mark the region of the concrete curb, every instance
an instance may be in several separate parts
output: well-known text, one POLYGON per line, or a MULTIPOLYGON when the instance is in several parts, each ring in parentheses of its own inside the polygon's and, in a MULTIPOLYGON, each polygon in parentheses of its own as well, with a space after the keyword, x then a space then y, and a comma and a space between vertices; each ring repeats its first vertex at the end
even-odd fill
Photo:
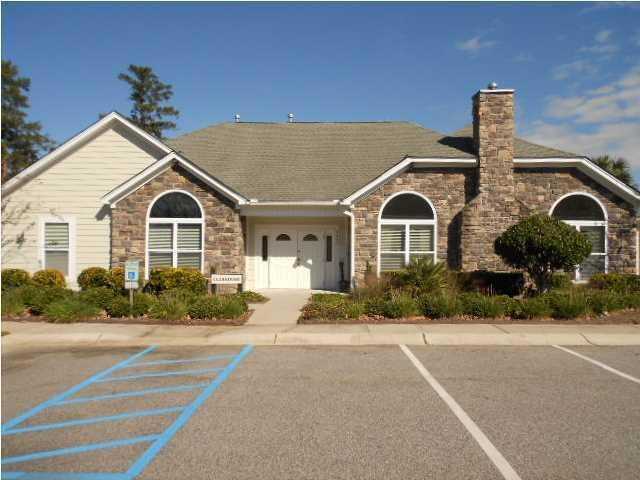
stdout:
POLYGON ((245 344, 290 346, 303 345, 334 346, 395 345, 399 344, 439 346, 547 346, 551 345, 640 346, 640 326, 634 325, 502 325, 480 324, 455 325, 451 324, 409 325, 323 325, 211 327, 157 326, 94 324, 57 325, 53 324, 29 324, 7 321, 2 323, 2 330, 11 333, 2 338, 2 345, 51 345, 74 344, 135 346, 157 345, 192 346, 217 345, 241 345, 245 344))

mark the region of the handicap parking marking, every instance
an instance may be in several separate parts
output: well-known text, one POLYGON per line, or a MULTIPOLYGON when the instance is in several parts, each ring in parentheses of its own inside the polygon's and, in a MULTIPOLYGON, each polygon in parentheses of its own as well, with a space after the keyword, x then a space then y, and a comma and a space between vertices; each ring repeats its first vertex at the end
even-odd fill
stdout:
POLYGON ((553 345, 553 347, 575 356, 584 360, 605 370, 615 374, 621 377, 636 383, 640 385, 640 379, 638 378, 623 372, 595 359, 565 347, 558 345, 553 345))
POLYGON ((445 403, 466 429, 478 444, 502 475, 505 480, 521 480, 521 478, 501 453, 497 449, 490 440, 455 400, 417 358, 406 345, 399 345, 404 354, 406 355, 421 375, 445 403))
POLYGON ((2 471, 3 478, 24 480, 43 478, 63 478, 83 480, 102 480, 113 479, 130 480, 141 474, 164 447, 229 376, 252 350, 252 345, 246 345, 239 353, 231 355, 214 355, 202 357, 144 362, 137 361, 157 349, 154 345, 101 372, 94 375, 75 386, 53 397, 2 425, 1 430, 2 436, 12 436, 24 433, 53 430, 84 425, 88 425, 139 417, 150 417, 156 415, 179 414, 169 427, 160 433, 69 447, 65 448, 35 452, 2 458, 0 462, 3 466, 43 459, 131 445, 148 442, 150 446, 133 463, 126 472, 58 472, 2 471), (41 424, 19 427, 23 422, 50 408, 70 404, 81 404, 85 402, 131 397, 139 397, 156 393, 165 393, 191 390, 202 389, 195 399, 186 405, 126 412, 115 415, 107 415, 69 420, 55 423, 41 424), (104 382, 135 381, 139 379, 210 374, 216 373, 215 377, 205 382, 122 392, 105 395, 79 397, 75 395, 89 386, 104 382), (231 359, 226 366, 219 368, 193 369, 188 370, 144 373, 121 376, 111 376, 114 372, 125 369, 164 365, 171 366, 186 363, 204 362, 219 359, 231 359))

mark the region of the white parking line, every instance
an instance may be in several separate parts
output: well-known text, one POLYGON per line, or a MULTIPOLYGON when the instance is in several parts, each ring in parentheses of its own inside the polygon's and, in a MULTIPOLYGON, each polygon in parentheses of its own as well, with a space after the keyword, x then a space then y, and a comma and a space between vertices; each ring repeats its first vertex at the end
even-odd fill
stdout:
POLYGON ((633 376, 625 373, 596 360, 572 350, 562 346, 556 345, 552 345, 556 348, 564 351, 575 356, 580 358, 597 366, 601 368, 633 382, 640 384, 640 379, 633 376))
POLYGON ((425 379, 456 416, 490 459, 506 480, 521 480, 521 478, 483 432, 479 428, 476 424, 453 398, 413 354, 406 345, 399 345, 401 349, 425 379))

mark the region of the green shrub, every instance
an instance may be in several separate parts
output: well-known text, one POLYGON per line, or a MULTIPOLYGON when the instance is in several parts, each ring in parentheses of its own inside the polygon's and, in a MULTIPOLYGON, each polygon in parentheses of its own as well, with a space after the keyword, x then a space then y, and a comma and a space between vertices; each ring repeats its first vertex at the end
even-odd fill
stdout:
POLYGON ((479 293, 464 293, 459 295, 462 311, 465 314, 481 318, 494 318, 503 316, 505 312, 504 304, 498 297, 484 295, 479 293))
POLYGON ((62 299, 73 296, 73 291, 64 288, 53 286, 45 286, 29 285, 18 289, 25 305, 33 315, 41 315, 49 304, 62 299))
POLYGON ((65 288, 66 284, 65 278, 62 272, 54 269, 43 269, 33 274, 32 280, 34 284, 41 286, 51 286, 65 288))
POLYGON ((566 273, 553 273, 551 280, 551 287, 554 289, 569 289, 572 285, 572 278, 570 274, 566 273))
POLYGON ((205 276, 200 273, 197 269, 189 268, 172 268, 165 267, 161 268, 155 268, 151 270, 149 281, 146 288, 150 291, 156 293, 160 293, 166 290, 179 289, 187 290, 197 294, 205 294, 207 289, 207 281, 205 276))
POLYGON ((449 318, 454 317, 460 314, 462 310, 461 305, 456 295, 435 294, 437 295, 424 295, 418 298, 417 303, 423 315, 429 318, 449 318))
POLYGON ((108 305, 112 302, 113 298, 117 295, 112 288, 104 286, 99 287, 93 287, 82 291, 77 295, 81 300, 87 303, 98 307, 101 309, 106 310, 108 305))
POLYGON ((355 301, 364 302, 371 300, 379 299, 388 295, 393 287, 390 276, 387 271, 382 277, 372 277, 370 276, 365 285, 365 286, 352 289, 351 296, 355 301))
POLYGON ((434 263, 433 259, 425 257, 413 257, 405 270, 398 272, 397 279, 400 283, 400 287, 405 288, 413 294, 426 293, 433 293, 444 289, 447 285, 447 271, 445 263, 434 263))
POLYGON ((559 270, 568 271, 573 270, 575 266, 583 262, 591 252, 591 242, 574 228, 558 219, 545 215, 538 214, 527 218, 510 227, 497 238, 494 243, 495 253, 501 257, 508 266, 527 271, 536 285, 538 292, 543 293, 549 289, 553 273, 559 270))
POLYGON ((175 321, 183 319, 188 313, 188 304, 185 300, 186 296, 184 291, 175 289, 163 292, 151 306, 149 313, 152 317, 165 320, 175 321))
POLYGON ((265 296, 257 292, 253 291, 243 291, 235 294, 248 303, 266 303, 269 299, 265 296))
POLYGON ((619 292, 624 293, 631 293, 633 292, 640 293, 640 275, 608 273, 610 274, 599 273, 592 276, 589 282, 590 286, 594 288, 619 292))
POLYGON ((198 319, 214 319, 219 318, 221 309, 221 297, 214 295, 209 296, 202 296, 188 306, 188 313, 191 318, 198 319))
POLYGON ((109 270, 110 281, 116 291, 124 292, 125 290, 124 267, 115 267, 109 270))
POLYGON ((129 299, 123 296, 119 295, 113 297, 105 309, 109 316, 115 318, 124 317, 128 317, 131 311, 129 299))
POLYGON ((70 296, 53 302, 48 305, 44 311, 44 315, 49 320, 58 323, 66 323, 91 318, 97 316, 100 312, 100 308, 82 301, 79 297, 74 296, 70 296))
POLYGON ((22 313, 27 309, 24 303, 22 293, 19 288, 14 288, 5 291, 2 293, 1 306, 1 311, 2 315, 18 315, 22 313))
POLYGON ((624 294, 622 298, 623 299, 623 303, 625 308, 640 309, 640 294, 636 293, 627 293, 629 294, 624 294))
POLYGON ((133 306, 131 311, 131 315, 135 317, 139 317, 145 315, 149 313, 156 300, 154 296, 146 293, 136 292, 133 298, 133 306))
MULTIPOLYGON (((354 310, 354 302, 346 296, 337 294, 314 294, 310 303, 304 307, 301 316, 305 319, 312 319, 319 318, 333 320, 351 318, 358 318, 351 315, 360 315, 359 310, 354 310)), ((357 303, 360 309, 363 309, 363 303, 357 303)))
POLYGON ((626 302, 625 295, 614 291, 602 290, 592 292, 588 295, 587 300, 588 306, 591 311, 597 314, 607 313, 626 308, 626 302))
POLYGON ((29 273, 24 270, 20 269, 4 269, 1 273, 2 291, 12 288, 16 288, 28 285, 31 283, 31 279, 29 273))
POLYGON ((358 302, 363 301, 367 315, 381 316, 385 316, 387 298, 384 296, 372 296, 363 300, 357 299, 353 299, 358 302))
POLYGON ((311 301, 315 303, 328 304, 340 304, 344 302, 347 297, 343 295, 339 294, 312 294, 311 301))
POLYGON ((560 319, 571 319, 585 315, 588 313, 589 307, 586 296, 581 293, 569 291, 568 293, 553 292, 547 295, 549 305, 551 309, 552 317, 560 319))
POLYGON ((388 318, 404 318, 420 314, 416 302, 411 295, 403 292, 393 292, 387 300, 383 304, 383 315, 388 318))
POLYGON ((496 272, 484 270, 478 270, 469 272, 456 272, 455 277, 455 282, 460 290, 467 291, 473 291, 493 295, 503 295, 516 296, 523 293, 525 285, 525 280, 524 275, 520 272, 496 272))
POLYGON ((546 298, 543 296, 538 297, 534 297, 526 299, 520 302, 520 311, 512 313, 513 318, 533 319, 534 318, 544 318, 551 317, 552 313, 551 307, 549 305, 546 298))
POLYGON ((244 299, 236 295, 222 295, 221 298, 221 304, 220 317, 218 318, 231 319, 237 318, 239 317, 248 311, 248 306, 244 299))
POLYGON ((344 312, 345 318, 352 319, 358 319, 362 315, 366 314, 366 308, 364 302, 348 301, 344 303, 344 312))
POLYGON ((81 272, 77 279, 78 285, 84 290, 91 288, 103 287, 114 288, 113 281, 109 271, 101 267, 89 267, 81 272))

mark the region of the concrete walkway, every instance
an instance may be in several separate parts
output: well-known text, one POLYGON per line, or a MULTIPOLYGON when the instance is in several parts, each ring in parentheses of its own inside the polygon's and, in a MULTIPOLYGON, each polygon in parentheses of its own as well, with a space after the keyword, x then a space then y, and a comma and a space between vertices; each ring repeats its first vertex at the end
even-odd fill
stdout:
POLYGON ((2 346, 26 344, 75 344, 84 343, 103 345, 236 345, 244 344, 265 345, 385 345, 396 344, 419 345, 528 345, 640 345, 640 325, 497 325, 491 324, 355 325, 250 325, 234 327, 226 326, 166 326, 87 323, 60 324, 2 321, 2 331, 10 334, 2 337, 2 346))
POLYGON ((271 300, 263 304, 251 304, 250 308, 255 309, 246 325, 296 325, 302 308, 308 301, 311 294, 311 290, 301 289, 269 289, 258 291, 271 300))

